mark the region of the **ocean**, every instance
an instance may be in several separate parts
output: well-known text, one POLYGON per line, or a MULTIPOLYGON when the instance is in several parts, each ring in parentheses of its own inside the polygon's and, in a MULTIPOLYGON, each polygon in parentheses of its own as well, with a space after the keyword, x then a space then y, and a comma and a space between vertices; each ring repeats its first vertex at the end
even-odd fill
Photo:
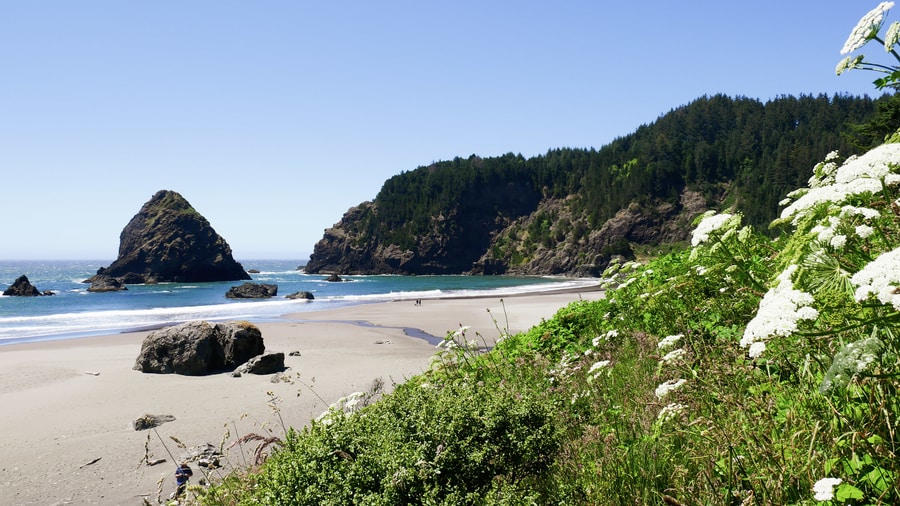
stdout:
POLYGON ((6 289, 23 273, 40 291, 53 291, 53 296, 27 297, 0 296, 0 344, 66 339, 156 328, 197 319, 216 321, 239 319, 257 322, 277 320, 288 314, 400 299, 428 299, 459 296, 508 296, 520 293, 571 288, 596 284, 596 280, 549 277, 485 276, 343 276, 346 282, 326 282, 326 275, 308 275, 297 267, 304 262, 294 260, 258 260, 240 261, 246 270, 259 270, 251 274, 252 282, 278 284, 278 296, 268 299, 235 300, 224 297, 230 287, 240 285, 243 281, 204 283, 162 283, 154 285, 129 285, 126 291, 98 293, 89 293, 84 280, 96 273, 98 268, 108 266, 112 261, 0 261, 0 292, 6 289), (287 295, 298 291, 310 291, 316 299, 310 301, 285 299, 287 295))

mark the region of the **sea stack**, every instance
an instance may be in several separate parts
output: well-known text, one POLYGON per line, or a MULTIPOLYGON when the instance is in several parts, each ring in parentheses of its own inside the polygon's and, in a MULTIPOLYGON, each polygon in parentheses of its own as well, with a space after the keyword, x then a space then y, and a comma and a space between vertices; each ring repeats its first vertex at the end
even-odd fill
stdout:
POLYGON ((168 190, 161 190, 152 197, 129 222, 121 233, 118 257, 110 266, 98 270, 97 275, 85 281, 92 282, 105 278, 115 278, 126 284, 169 282, 200 282, 250 280, 250 276, 234 258, 227 242, 217 234, 206 218, 194 209, 179 193, 168 190))

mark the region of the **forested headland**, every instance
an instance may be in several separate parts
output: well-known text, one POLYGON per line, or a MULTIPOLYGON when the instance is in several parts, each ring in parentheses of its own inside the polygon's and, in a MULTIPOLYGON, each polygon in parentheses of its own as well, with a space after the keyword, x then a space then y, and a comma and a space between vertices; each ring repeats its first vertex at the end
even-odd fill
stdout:
POLYGON ((747 222, 765 231, 778 212, 778 203, 789 190, 806 184, 810 169, 835 149, 845 156, 857 154, 882 141, 897 118, 898 101, 887 94, 879 98, 844 96, 783 96, 764 102, 754 98, 708 95, 673 110, 598 149, 590 148, 558 148, 530 158, 511 153, 494 157, 460 157, 402 172, 386 181, 374 200, 352 208, 316 245, 306 272, 429 274, 483 273, 598 275, 614 254, 632 258, 635 250, 681 242, 687 238, 692 218, 709 209, 729 209, 743 213, 747 222))

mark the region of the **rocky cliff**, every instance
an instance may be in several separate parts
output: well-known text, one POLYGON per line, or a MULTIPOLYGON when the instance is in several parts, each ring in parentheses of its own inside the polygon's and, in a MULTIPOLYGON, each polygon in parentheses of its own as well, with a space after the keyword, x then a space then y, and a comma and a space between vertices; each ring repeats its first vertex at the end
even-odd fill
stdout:
POLYGON ((428 233, 419 235, 411 246, 405 247, 373 241, 366 231, 368 220, 377 219, 378 209, 372 202, 366 202, 349 210, 338 223, 326 230, 304 270, 309 273, 374 274, 499 274, 599 276, 613 256, 633 257, 632 245, 670 244, 688 239, 693 218, 722 202, 718 197, 711 202, 697 192, 685 190, 676 203, 658 199, 634 202, 598 227, 591 227, 584 212, 579 211, 575 196, 564 199, 545 198, 530 213, 513 220, 503 215, 482 214, 480 223, 469 223, 470 228, 478 229, 483 237, 481 241, 460 236, 458 227, 439 225, 446 217, 434 217, 435 227, 428 233), (460 248, 469 250, 466 254, 456 253, 460 248))
POLYGON ((217 233, 206 219, 198 212, 177 192, 162 189, 152 197, 129 222, 120 234, 120 245, 117 259, 108 267, 99 269, 97 275, 86 281, 91 282, 112 278, 128 284, 168 282, 201 282, 247 280, 251 278, 234 258, 227 242, 217 233))

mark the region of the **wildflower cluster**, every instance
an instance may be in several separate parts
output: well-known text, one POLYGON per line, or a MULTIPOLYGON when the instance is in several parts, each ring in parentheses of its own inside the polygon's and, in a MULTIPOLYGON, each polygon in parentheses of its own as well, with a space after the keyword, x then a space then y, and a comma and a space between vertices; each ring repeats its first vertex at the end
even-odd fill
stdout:
POLYGON ((795 289, 791 277, 797 269, 797 265, 791 265, 777 277, 777 285, 767 292, 760 303, 758 313, 747 325, 740 343, 742 347, 749 348, 748 355, 752 358, 758 358, 766 349, 766 341, 775 336, 788 337, 798 329, 798 322, 805 320, 815 320, 819 312, 810 305, 815 301, 810 294, 795 289))
POLYGON ((874 84, 880 89, 887 87, 896 88, 900 85, 900 67, 893 65, 886 65, 867 61, 863 54, 855 55, 850 54, 860 49, 871 41, 875 41, 881 45, 885 51, 900 63, 900 58, 895 49, 896 44, 900 41, 900 22, 895 21, 888 26, 883 37, 879 35, 883 27, 886 13, 894 6, 894 2, 882 2, 862 17, 851 32, 840 52, 843 55, 848 55, 839 62, 835 70, 838 76, 848 70, 855 69, 871 70, 886 75, 875 80, 874 84))
POLYGON ((817 501, 829 501, 834 499, 834 488, 842 483, 843 479, 827 477, 821 479, 815 483, 813 487, 814 497, 817 501))
POLYGON ((855 295, 856 301, 864 301, 873 295, 881 302, 886 305, 892 306, 895 310, 900 311, 900 247, 881 255, 852 276, 851 281, 857 288, 855 295))
POLYGON ((846 202, 849 198, 863 194, 880 194, 886 186, 897 185, 900 181, 900 174, 896 171, 900 163, 900 144, 883 144, 858 157, 849 157, 842 166, 836 167, 832 159, 816 166, 814 175, 811 179, 809 188, 799 189, 788 194, 788 199, 782 201, 782 205, 790 203, 781 213, 781 221, 791 220, 792 224, 796 226, 820 204, 838 205, 846 202))

